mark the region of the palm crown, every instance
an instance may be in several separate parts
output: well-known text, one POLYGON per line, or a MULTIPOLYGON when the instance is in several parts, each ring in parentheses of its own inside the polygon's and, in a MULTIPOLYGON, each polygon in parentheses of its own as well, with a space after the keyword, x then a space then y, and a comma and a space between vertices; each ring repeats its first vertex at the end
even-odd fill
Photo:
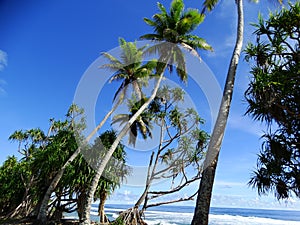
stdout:
MULTIPOLYGON (((140 133, 145 140, 148 136, 152 138, 151 128, 152 128, 151 122, 153 115, 147 110, 145 110, 133 123, 130 128, 129 139, 129 144, 135 146, 136 141, 138 133, 140 133)), ((149 98, 143 97, 142 99, 138 100, 135 99, 129 100, 128 104, 129 110, 129 114, 119 114, 115 116, 114 116, 112 124, 119 123, 122 125, 126 123, 139 109, 147 100, 149 98)))
MULTIPOLYGON (((156 13, 151 19, 147 18, 143 18, 146 23, 154 28, 154 33, 144 35, 139 38, 144 39, 158 41, 163 41, 170 44, 162 43, 154 46, 150 51, 153 50, 157 51, 162 55, 166 54, 166 51, 170 52, 172 50, 171 54, 167 63, 175 63, 177 66, 177 72, 182 80, 186 80, 187 78, 185 63, 184 57, 181 50, 176 44, 192 52, 193 54, 198 56, 196 49, 212 50, 212 47, 206 43, 204 39, 190 33, 197 27, 197 26, 203 22, 205 16, 195 9, 191 9, 185 10, 184 7, 183 0, 174 0, 171 4, 169 13, 166 9, 161 3, 158 3, 158 7, 161 13, 156 13)), ((168 68, 172 70, 172 66, 168 68)))
POLYGON ((103 56, 109 60, 109 63, 101 66, 101 68, 105 68, 110 70, 114 72, 113 76, 111 77, 110 82, 115 81, 123 81, 115 94, 114 101, 118 95, 121 94, 120 97, 123 100, 129 85, 132 84, 135 92, 137 96, 142 97, 142 93, 141 86, 147 84, 147 79, 151 74, 156 65, 156 61, 153 60, 143 64, 143 55, 145 47, 138 48, 135 42, 126 42, 123 38, 119 38, 119 43, 121 50, 120 56, 120 60, 108 53, 102 53, 103 56))
POLYGON ((151 34, 147 34, 140 37, 142 39, 154 40, 161 41, 165 41, 177 44, 182 44, 187 45, 195 50, 200 49, 211 50, 211 46, 207 44, 205 40, 195 35, 192 35, 191 32, 194 31, 197 26, 203 22, 205 16, 201 14, 195 9, 191 9, 185 10, 184 7, 183 0, 174 0, 171 5, 169 14, 161 3, 158 3, 158 7, 161 13, 154 14, 153 19, 143 18, 146 23, 154 28, 155 33, 151 34))

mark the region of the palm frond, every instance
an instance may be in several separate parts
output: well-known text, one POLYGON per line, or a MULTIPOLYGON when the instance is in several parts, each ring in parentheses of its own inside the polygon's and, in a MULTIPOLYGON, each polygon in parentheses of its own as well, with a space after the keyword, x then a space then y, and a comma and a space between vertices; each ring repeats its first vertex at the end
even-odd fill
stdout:
POLYGON ((202 14, 204 14, 206 10, 208 11, 212 11, 215 7, 219 1, 220 0, 205 0, 203 4, 202 14))
POLYGON ((117 114, 119 115, 115 115, 112 120, 112 124, 119 123, 120 123, 120 127, 121 126, 126 123, 127 123, 129 119, 129 115, 127 114, 117 114))
POLYGON ((110 54, 106 52, 102 52, 101 55, 108 59, 112 64, 122 64, 119 60, 110 54))
POLYGON ((195 49, 201 49, 213 51, 213 49, 206 41, 206 40, 195 35, 187 35, 182 37, 182 41, 191 47, 195 49))
POLYGON ((104 64, 98 67, 101 69, 107 69, 113 72, 120 70, 121 70, 125 67, 124 66, 123 64, 119 64, 115 63, 117 64, 111 63, 113 64, 104 64))
POLYGON ((185 35, 191 32, 200 24, 204 21, 205 16, 202 14, 200 14, 198 10, 194 9, 189 9, 188 11, 184 12, 184 13, 177 26, 177 29, 179 33, 185 35))
POLYGON ((131 125, 130 130, 128 143, 133 146, 135 146, 136 142, 138 129, 137 128, 137 123, 135 122, 131 125))
POLYGON ((141 38, 139 39, 144 40, 152 40, 161 41, 162 40, 160 35, 156 34, 146 34, 139 37, 141 38))
POLYGON ((128 84, 127 86, 123 81, 122 83, 116 92, 114 96, 113 101, 114 102, 119 95, 120 101, 121 102, 123 102, 125 96, 128 88, 128 84))
POLYGON ((157 5, 160 10, 162 15, 167 15, 167 13, 166 9, 162 4, 158 2, 157 5))
POLYGON ((179 21, 181 16, 184 9, 184 4, 182 0, 174 0, 173 2, 172 0, 170 12, 170 17, 175 21, 179 21))

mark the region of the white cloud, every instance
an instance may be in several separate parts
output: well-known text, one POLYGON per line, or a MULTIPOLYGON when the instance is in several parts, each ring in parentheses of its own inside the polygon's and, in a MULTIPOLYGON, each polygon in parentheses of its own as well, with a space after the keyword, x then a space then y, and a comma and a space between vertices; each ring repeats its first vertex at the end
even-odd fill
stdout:
POLYGON ((138 199, 139 195, 137 194, 132 193, 130 190, 124 190, 123 193, 119 191, 114 192, 109 198, 108 202, 112 204, 134 204, 138 199))
MULTIPOLYGON (((8 64, 7 55, 7 53, 1 50, 0 51, 0 72, 3 71, 8 64)), ((5 80, 1 79, 0 80, 0 96, 2 96, 6 94, 6 92, 4 88, 2 87, 7 84, 5 80)))
POLYGON ((260 137, 264 134, 265 127, 264 127, 258 122, 256 122, 250 119, 249 116, 245 116, 231 112, 229 118, 228 123, 228 127, 232 128, 233 129, 240 130, 244 132, 252 134, 257 136, 260 137))
POLYGON ((1 50, 0 51, 0 71, 1 71, 8 65, 7 54, 7 53, 1 50))
POLYGON ((228 207, 249 208, 254 208, 275 209, 299 209, 300 207, 300 203, 298 202, 284 201, 277 201, 274 196, 273 197, 271 193, 270 196, 260 196, 255 197, 251 196, 233 195, 221 195, 217 194, 219 195, 213 195, 212 200, 212 206, 217 207, 228 207))
POLYGON ((227 189, 235 187, 244 187, 247 185, 244 183, 238 182, 234 182, 220 181, 216 181, 214 185, 215 187, 223 189, 227 189))
POLYGON ((2 87, 7 84, 5 80, 0 79, 0 96, 6 95, 6 92, 4 88, 2 87))

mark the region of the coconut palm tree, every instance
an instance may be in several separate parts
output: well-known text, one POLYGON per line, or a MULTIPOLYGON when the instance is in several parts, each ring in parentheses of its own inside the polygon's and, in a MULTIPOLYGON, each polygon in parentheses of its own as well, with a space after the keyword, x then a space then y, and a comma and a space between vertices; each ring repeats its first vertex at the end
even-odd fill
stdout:
MULTIPOLYGON (((223 92, 223 96, 217 118, 210 140, 207 151, 207 155, 204 164, 204 169, 202 173, 202 177, 200 182, 194 215, 192 222, 192 225, 207 225, 211 199, 212 191, 215 175, 216 167, 218 162, 218 158, 226 126, 230 108, 232 97, 235 78, 237 66, 239 61, 240 55, 242 49, 243 37, 244 22, 243 13, 243 0, 236 0, 238 14, 237 37, 229 68, 227 73, 227 77, 225 85, 223 92)), ((202 12, 213 9, 213 8, 218 1, 214 0, 205 0, 202 12)))
MULTIPOLYGON (((136 94, 140 99, 142 95, 141 86, 146 83, 144 81, 146 77, 152 75, 152 72, 156 65, 156 61, 149 61, 142 65, 143 57, 143 53, 144 47, 138 48, 135 43, 126 42, 124 39, 120 38, 119 40, 121 51, 120 60, 111 55, 107 53, 102 53, 104 57, 108 59, 109 63, 101 66, 101 68, 106 68, 110 70, 114 73, 110 80, 111 81, 122 81, 120 86, 117 91, 114 97, 115 101, 119 94, 119 97, 117 101, 96 128, 89 134, 85 140, 85 143, 88 143, 95 134, 103 125, 116 109, 123 101, 129 84, 133 84, 136 94)), ((65 163, 61 169, 56 175, 49 186, 45 194, 40 207, 38 215, 38 220, 45 223, 47 216, 47 208, 50 197, 52 193, 55 189, 63 175, 64 172, 70 163, 79 155, 81 151, 80 145, 78 148, 65 163)))
POLYGON ((138 48, 135 42, 126 42, 123 38, 119 38, 119 44, 122 51, 120 55, 121 61, 108 53, 102 53, 103 56, 109 60, 109 64, 105 64, 100 67, 105 68, 111 70, 115 74, 110 78, 110 82, 115 81, 121 81, 121 84, 115 94, 114 101, 120 93, 120 98, 122 102, 123 101, 129 86, 132 85, 135 93, 139 100, 143 95, 141 86, 147 84, 148 77, 152 75, 152 72, 156 66, 156 61, 154 60, 149 61, 143 65, 142 63, 145 46, 138 48))
MULTIPOLYGON (((134 146, 135 146, 136 141, 138 133, 140 133, 145 140, 148 136, 152 138, 151 127, 152 129, 151 122, 153 116, 149 111, 145 110, 145 111, 141 113, 133 123, 130 128, 129 136, 129 140, 128 143, 134 146)), ((115 116, 114 116, 112 124, 119 123, 121 123, 119 125, 127 124, 125 123, 132 118, 139 109, 145 102, 148 98, 144 97, 140 100, 138 101, 137 102, 135 98, 129 101, 128 106, 129 104, 129 114, 119 114, 115 116)))
MULTIPOLYGON (((191 9, 185 11, 184 8, 183 0, 174 0, 172 1, 169 13, 162 4, 158 3, 158 8, 161 11, 153 16, 153 20, 149 19, 144 19, 146 23, 154 28, 154 33, 142 36, 141 39, 146 39, 162 41, 162 42, 153 46, 148 49, 150 53, 154 51, 159 53, 159 60, 156 68, 156 72, 159 76, 151 95, 131 118, 122 129, 101 163, 96 172, 96 176, 94 177, 94 181, 89 192, 89 196, 87 199, 85 211, 85 217, 81 224, 85 225, 90 224, 90 210, 93 197, 98 181, 100 178, 117 145, 126 134, 134 122, 149 105, 154 99, 164 75, 164 72, 168 65, 176 64, 178 74, 182 80, 186 80, 186 73, 183 54, 179 46, 187 49, 196 54, 196 49, 203 49, 207 50, 212 48, 202 39, 190 33, 204 20, 204 15, 201 15, 197 10, 191 9)), ((168 67, 172 70, 172 66, 168 67)))
MULTIPOLYGON (((234 85, 237 66, 238 64, 242 48, 243 40, 244 27, 244 23, 243 0, 235 0, 237 8, 237 12, 238 16, 237 20, 237 33, 235 46, 233 51, 228 70, 225 85, 223 92, 223 96, 219 110, 217 118, 210 140, 207 151, 207 155, 204 164, 204 169, 202 173, 202 177, 200 182, 194 215, 192 222, 192 225, 207 225, 211 199, 212 191, 218 159, 219 154, 228 118, 232 99, 234 85)), ((220 1, 216 0, 205 0, 203 4, 203 8, 202 13, 206 11, 211 11, 216 5, 220 1)), ((279 3, 282 3, 282 0, 278 0, 279 3)), ((254 2, 258 2, 258 0, 254 0, 254 2)))

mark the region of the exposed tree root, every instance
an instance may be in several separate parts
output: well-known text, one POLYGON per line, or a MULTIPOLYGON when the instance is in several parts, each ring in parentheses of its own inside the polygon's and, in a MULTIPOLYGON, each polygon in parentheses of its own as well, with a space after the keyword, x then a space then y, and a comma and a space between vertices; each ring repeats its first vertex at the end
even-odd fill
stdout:
POLYGON ((134 207, 129 209, 128 209, 125 211, 121 212, 118 218, 122 220, 125 225, 147 225, 147 224, 142 218, 142 213, 138 208, 134 207))
POLYGON ((100 220, 99 224, 103 225, 111 223, 110 222, 108 218, 105 214, 101 213, 100 216, 100 220))

